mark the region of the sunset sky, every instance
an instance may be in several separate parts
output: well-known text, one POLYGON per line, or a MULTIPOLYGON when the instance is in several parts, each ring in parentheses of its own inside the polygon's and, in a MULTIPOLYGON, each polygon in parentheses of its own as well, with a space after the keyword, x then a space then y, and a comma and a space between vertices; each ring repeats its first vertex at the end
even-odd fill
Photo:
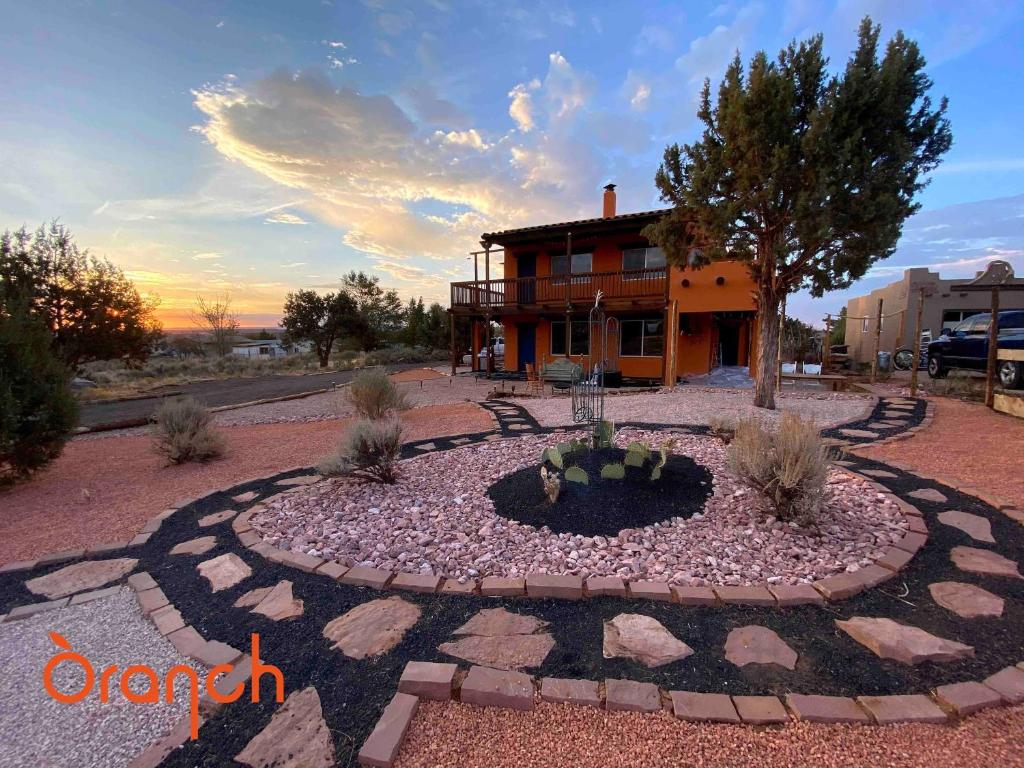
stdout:
MULTIPOLYGON (((789 40, 821 31, 834 65, 844 64, 864 13, 882 24, 885 39, 899 27, 921 44, 938 95, 948 95, 955 145, 922 198, 924 210, 908 224, 899 251, 851 291, 859 294, 894 278, 908 265, 928 265, 948 276, 968 276, 992 257, 1008 259, 1024 275, 1024 16, 1020 2, 889 2, 885 0, 674 3, 574 2, 336 1, 153 3, 131 2, 4 2, 0 38, 0 229, 30 226, 57 216, 75 232, 79 243, 121 265, 144 291, 160 295, 160 315, 168 327, 184 327, 196 294, 231 296, 246 326, 274 325, 286 293, 297 288, 334 289, 341 274, 353 268, 371 271, 402 294, 447 303, 448 283, 473 274, 466 255, 484 231, 599 215, 602 184, 618 183, 620 213, 662 207, 652 181, 665 144, 696 138, 695 100, 704 77, 718 78, 737 48, 746 60, 759 47, 773 54, 789 40)), ((790 310, 809 321, 839 310, 849 292, 836 292, 822 300, 790 299, 790 310)))

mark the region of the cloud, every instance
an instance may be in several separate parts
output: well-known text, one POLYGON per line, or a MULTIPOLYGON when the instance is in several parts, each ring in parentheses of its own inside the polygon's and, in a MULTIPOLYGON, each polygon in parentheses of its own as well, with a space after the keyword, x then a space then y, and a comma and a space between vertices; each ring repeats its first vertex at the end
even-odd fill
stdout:
POLYGON ((638 83, 635 89, 633 95, 630 99, 630 104, 633 109, 641 111, 647 108, 649 99, 651 94, 651 86, 645 83, 638 83))
POLYGON ((293 262, 280 264, 279 267, 287 269, 296 268, 301 266, 305 266, 308 262, 300 261, 298 262, 293 262))
POLYGON ((341 41, 336 41, 322 40, 321 43, 335 49, 341 49, 343 50, 347 48, 345 43, 341 41))
POLYGON ((293 225, 308 225, 309 222, 297 215, 286 211, 279 211, 273 213, 263 220, 266 223, 282 224, 293 225))
POLYGON ((688 77, 689 82, 700 82, 709 77, 713 78, 722 72, 738 50, 745 52, 748 48, 748 42, 757 29, 763 13, 763 6, 758 2, 751 2, 740 8, 730 25, 717 25, 709 34, 692 39, 686 53, 679 57, 675 63, 676 69, 688 77))
POLYGON ((358 60, 353 57, 347 57, 342 59, 332 55, 326 56, 330 69, 341 69, 348 65, 358 64, 358 60))
POLYGON ((477 130, 472 128, 465 131, 453 131, 446 133, 439 131, 435 134, 445 143, 477 149, 485 149, 489 146, 483 140, 477 130))
POLYGON ((649 54, 653 51, 669 52, 676 46, 674 37, 665 24, 649 24, 641 27, 633 47, 634 54, 638 56, 649 54))
POLYGON ((536 79, 527 84, 519 83, 507 94, 511 101, 508 112, 522 132, 530 132, 535 126, 531 91, 540 87, 540 82, 536 79))
POLYGON ((993 173, 1019 171, 1024 170, 1024 156, 1003 158, 982 158, 970 160, 953 161, 941 164, 938 168, 933 171, 933 175, 964 173, 993 173))
POLYGON ((197 260, 213 260, 222 258, 224 254, 217 252, 201 252, 193 254, 192 259, 197 260))
POLYGON ((460 128, 467 127, 470 123, 468 115, 452 102, 439 96, 433 85, 425 81, 416 81, 406 85, 402 90, 402 101, 406 102, 415 115, 422 122, 452 128, 460 128))

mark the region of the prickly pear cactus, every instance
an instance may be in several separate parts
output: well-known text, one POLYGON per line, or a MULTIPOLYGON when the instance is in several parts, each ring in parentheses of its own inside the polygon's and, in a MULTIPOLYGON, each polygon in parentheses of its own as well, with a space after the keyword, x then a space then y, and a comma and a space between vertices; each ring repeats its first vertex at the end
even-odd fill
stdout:
POLYGON ((565 480, 568 482, 573 482, 585 485, 589 485, 589 478, 585 470, 576 466, 568 468, 565 472, 565 480))
POLYGON ((542 461, 550 462, 551 464, 560 469, 564 466, 562 458, 562 453, 555 447, 547 447, 542 454, 542 461))
POLYGON ((625 465, 617 462, 615 463, 608 463, 603 466, 600 475, 602 479, 621 480, 625 478, 625 465))

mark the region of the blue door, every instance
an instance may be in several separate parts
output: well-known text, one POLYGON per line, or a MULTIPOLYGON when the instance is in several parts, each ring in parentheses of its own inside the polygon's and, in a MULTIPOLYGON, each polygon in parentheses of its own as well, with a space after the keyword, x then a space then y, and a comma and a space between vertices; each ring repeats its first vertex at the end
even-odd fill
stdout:
POLYGON ((517 273, 519 292, 517 303, 527 305, 535 303, 536 254, 530 253, 523 253, 516 256, 517 266, 517 273))
POLYGON ((517 370, 524 371, 527 363, 536 364, 536 331, 537 327, 536 323, 519 323, 517 326, 518 354, 518 366, 517 370))

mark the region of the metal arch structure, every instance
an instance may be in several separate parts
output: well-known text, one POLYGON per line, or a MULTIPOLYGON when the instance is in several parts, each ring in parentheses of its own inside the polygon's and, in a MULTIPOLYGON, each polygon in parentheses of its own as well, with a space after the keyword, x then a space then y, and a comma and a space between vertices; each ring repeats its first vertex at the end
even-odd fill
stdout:
POLYGON ((618 337, 618 320, 613 317, 607 317, 601 305, 603 293, 599 290, 595 295, 595 302, 588 315, 588 351, 585 365, 577 365, 573 371, 571 387, 571 404, 574 423, 584 423, 596 428, 604 419, 605 387, 605 374, 610 364, 609 339, 618 337))

